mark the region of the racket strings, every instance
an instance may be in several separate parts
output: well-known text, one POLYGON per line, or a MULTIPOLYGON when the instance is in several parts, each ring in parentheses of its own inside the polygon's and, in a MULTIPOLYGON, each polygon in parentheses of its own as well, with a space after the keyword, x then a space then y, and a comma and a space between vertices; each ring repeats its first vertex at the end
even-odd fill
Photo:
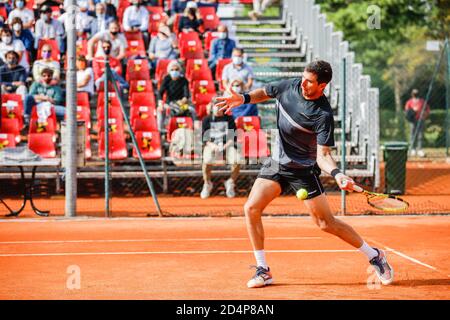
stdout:
POLYGON ((389 211, 403 211, 407 209, 408 207, 408 203, 398 198, 392 196, 384 195, 368 195, 368 200, 369 204, 373 206, 382 210, 389 211))

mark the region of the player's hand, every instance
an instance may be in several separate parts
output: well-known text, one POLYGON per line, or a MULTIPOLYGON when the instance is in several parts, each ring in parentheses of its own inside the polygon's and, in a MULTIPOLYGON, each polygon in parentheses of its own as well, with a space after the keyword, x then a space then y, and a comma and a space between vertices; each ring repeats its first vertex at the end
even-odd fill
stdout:
POLYGON ((341 190, 349 191, 353 191, 353 187, 355 183, 353 179, 352 178, 347 176, 342 173, 338 173, 335 177, 335 179, 337 183, 341 190))
POLYGON ((241 105, 244 103, 244 99, 243 95, 237 93, 232 89, 231 82, 230 84, 226 90, 226 93, 228 93, 228 95, 216 98, 216 101, 218 101, 215 106, 219 107, 219 111, 223 111, 226 114, 231 114, 231 109, 232 109, 241 105))

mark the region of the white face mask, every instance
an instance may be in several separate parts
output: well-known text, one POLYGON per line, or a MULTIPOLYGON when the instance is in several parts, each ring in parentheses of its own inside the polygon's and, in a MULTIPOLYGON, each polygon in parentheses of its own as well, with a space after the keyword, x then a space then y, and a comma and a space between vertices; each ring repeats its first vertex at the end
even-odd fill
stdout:
POLYGON ((12 37, 10 36, 3 36, 2 38, 2 42, 7 43, 5 44, 10 44, 12 40, 12 37))
POLYGON ((16 23, 16 24, 13 25, 13 30, 16 31, 21 31, 22 28, 21 25, 16 23))
POLYGON ((234 56, 233 55, 232 60, 235 65, 241 65, 243 62, 243 58, 239 56, 234 56))
POLYGON ((227 37, 227 33, 225 32, 219 32, 218 34, 218 38, 221 39, 226 39, 227 37))
POLYGON ((241 86, 237 85, 236 86, 232 86, 232 88, 235 92, 239 94, 243 92, 242 91, 241 86))

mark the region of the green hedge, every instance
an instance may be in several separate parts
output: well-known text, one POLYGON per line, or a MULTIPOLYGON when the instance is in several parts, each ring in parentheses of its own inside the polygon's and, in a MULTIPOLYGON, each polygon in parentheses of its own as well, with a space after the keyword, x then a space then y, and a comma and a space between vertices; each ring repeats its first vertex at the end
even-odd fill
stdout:
MULTIPOLYGON (((391 110, 380 110, 380 137, 381 143, 388 141, 409 141, 410 123, 405 120, 403 114, 397 116, 395 111, 391 110)), ((439 109, 435 110, 432 110, 425 122, 424 143, 424 148, 434 148, 445 147, 445 131, 446 111, 444 110, 439 109)))

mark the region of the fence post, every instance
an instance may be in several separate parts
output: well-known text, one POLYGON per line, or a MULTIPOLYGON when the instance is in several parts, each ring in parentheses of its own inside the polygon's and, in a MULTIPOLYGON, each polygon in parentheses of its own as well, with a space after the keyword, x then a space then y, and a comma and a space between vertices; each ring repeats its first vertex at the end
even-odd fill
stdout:
MULTIPOLYGON (((342 100, 341 98, 342 103, 341 108, 341 140, 342 146, 341 151, 342 149, 341 162, 341 170, 343 174, 345 174, 346 166, 346 94, 347 96, 346 87, 346 56, 342 60, 341 75, 342 79, 341 84, 342 82, 341 92, 342 100)), ((346 215, 346 191, 341 190, 341 215, 346 215)))

